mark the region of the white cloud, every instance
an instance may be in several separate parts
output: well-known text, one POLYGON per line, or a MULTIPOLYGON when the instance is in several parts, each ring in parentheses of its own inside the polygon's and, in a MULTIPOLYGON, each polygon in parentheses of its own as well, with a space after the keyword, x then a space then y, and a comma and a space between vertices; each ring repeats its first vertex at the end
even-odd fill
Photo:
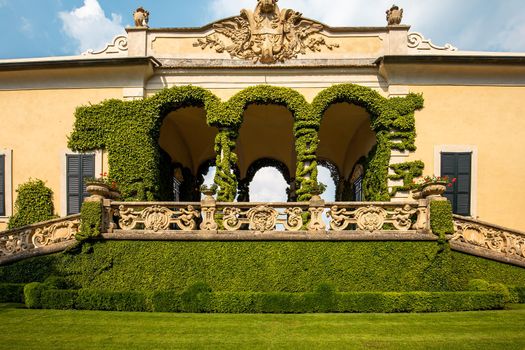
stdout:
MULTIPOLYGON (((403 23, 410 24, 413 31, 421 32, 427 37, 431 38, 435 44, 440 45, 450 43, 463 50, 497 50, 516 51, 523 50, 524 45, 523 34, 525 18, 522 14, 523 0, 489 1, 482 3, 478 0, 400 0, 394 2, 404 9, 404 16, 403 23), (509 27, 508 23, 515 23, 509 27)), ((303 13, 305 17, 315 19, 331 26, 382 26, 386 25, 385 11, 393 4, 393 0, 330 0, 282 0, 278 3, 281 8, 291 8, 303 13)), ((210 10, 214 19, 237 15, 241 8, 254 8, 255 0, 211 0, 210 10)))
POLYGON ((0 0, 0 8, 7 6, 7 0, 0 0))
MULTIPOLYGON (((34 37, 34 32, 32 23, 27 18, 23 17, 21 17, 20 20, 20 29, 26 36, 30 38, 34 37)), ((0 4, 1 6, 1 2, 0 4)))
POLYGON ((70 12, 60 12, 59 17, 63 23, 63 29, 66 34, 77 41, 78 52, 83 52, 89 49, 98 49, 102 48, 116 36, 124 31, 121 16, 113 13, 111 15, 111 19, 106 17, 104 12, 97 0, 84 0, 84 4, 79 8, 75 9, 70 12))
POLYGON ((263 168, 256 173, 253 180, 250 185, 250 202, 287 202, 287 197, 286 190, 288 186, 281 173, 277 169, 270 167, 266 168, 263 168))

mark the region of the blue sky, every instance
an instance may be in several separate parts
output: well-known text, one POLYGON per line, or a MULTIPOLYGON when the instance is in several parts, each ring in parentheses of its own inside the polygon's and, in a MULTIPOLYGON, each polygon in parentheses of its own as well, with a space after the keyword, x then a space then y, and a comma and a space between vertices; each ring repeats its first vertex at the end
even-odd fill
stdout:
MULTIPOLYGON (((0 49, 0 59, 65 55, 77 54, 89 48, 98 49, 127 26, 132 24, 132 11, 139 6, 143 6, 151 12, 150 27, 161 27, 201 26, 214 20, 238 14, 241 7, 254 7, 256 0, 172 0, 168 1, 152 0, 0 0, 0 29, 3 39, 0 49)), ((413 25, 412 30, 420 32, 440 46, 448 42, 462 50, 485 51, 512 51, 525 52, 525 0, 400 0, 395 3, 404 8, 405 14, 404 23, 413 25)), ((392 0, 280 0, 280 6, 303 12, 305 16, 316 19, 333 26, 385 26, 385 10, 392 5, 392 0)))

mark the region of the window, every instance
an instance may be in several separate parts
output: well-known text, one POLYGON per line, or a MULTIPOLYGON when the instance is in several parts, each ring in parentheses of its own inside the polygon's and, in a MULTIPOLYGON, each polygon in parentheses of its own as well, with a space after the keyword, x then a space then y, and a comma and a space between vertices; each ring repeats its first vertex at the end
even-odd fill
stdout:
POLYGON ((472 152, 441 152, 441 176, 447 176, 451 179, 456 178, 457 180, 452 187, 448 187, 445 196, 452 204, 454 214, 466 216, 471 216, 471 198, 472 176, 472 152))
POLYGON ((362 183, 363 177, 361 176, 353 183, 354 193, 354 200, 359 202, 363 200, 363 196, 362 194, 363 190, 362 187, 362 183))
POLYGON ((66 154, 67 184, 67 215, 75 214, 80 212, 81 205, 83 201, 89 194, 87 193, 84 178, 95 177, 95 154, 66 154))
POLYGON ((5 196, 6 189, 5 182, 6 174, 5 167, 5 155, 0 155, 0 216, 6 216, 6 194, 5 196))

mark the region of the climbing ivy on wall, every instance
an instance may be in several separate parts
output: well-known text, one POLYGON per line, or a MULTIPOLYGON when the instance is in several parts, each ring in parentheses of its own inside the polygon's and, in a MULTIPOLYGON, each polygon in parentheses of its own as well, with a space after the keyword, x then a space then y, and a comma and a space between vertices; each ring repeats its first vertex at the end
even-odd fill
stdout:
POLYGON ((319 142, 318 133, 324 113, 333 103, 348 102, 365 108, 371 116, 371 126, 377 136, 377 145, 367 159, 365 177, 363 181, 366 200, 386 200, 390 198, 387 183, 391 149, 414 150, 415 130, 414 111, 423 107, 423 97, 412 93, 404 98, 387 99, 369 88, 351 84, 341 84, 323 90, 310 105, 302 95, 293 89, 266 85, 254 86, 241 91, 224 103, 208 90, 193 86, 175 87, 163 90, 149 98, 133 101, 107 100, 99 104, 77 108, 74 129, 69 139, 69 146, 73 151, 85 152, 104 148, 109 152, 110 178, 118 183, 126 200, 156 200, 164 197, 162 187, 162 154, 158 141, 163 120, 170 112, 189 106, 205 108, 207 116, 207 123, 219 129, 215 142, 217 173, 214 181, 219 185, 218 201, 233 201, 236 195, 238 179, 233 170, 237 160, 235 149, 239 129, 242 124, 244 112, 250 104, 277 104, 285 107, 293 114, 295 143, 297 158, 297 170, 295 176, 297 184, 297 196, 299 201, 309 200, 312 188, 317 185, 317 149, 319 142))

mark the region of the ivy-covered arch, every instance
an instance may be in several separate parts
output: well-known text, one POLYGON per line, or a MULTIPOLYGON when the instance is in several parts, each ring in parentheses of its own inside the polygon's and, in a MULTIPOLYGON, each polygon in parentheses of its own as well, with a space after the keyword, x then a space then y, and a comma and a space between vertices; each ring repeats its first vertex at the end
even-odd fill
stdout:
POLYGON ((388 99, 382 96, 377 92, 369 88, 353 84, 340 84, 328 88, 320 92, 314 99, 311 105, 312 118, 320 124, 325 113, 333 104, 346 102, 364 108, 370 115, 372 128, 376 135, 376 144, 368 156, 366 162, 366 170, 363 182, 365 200, 376 201, 385 201, 390 199, 390 194, 388 188, 388 172, 392 149, 405 150, 415 150, 415 123, 414 112, 423 107, 423 99, 421 95, 415 94, 409 94, 403 98, 396 97, 388 99))
POLYGON ((415 130, 414 111, 424 106, 421 95, 410 94, 404 98, 386 99, 371 89, 351 84, 341 84, 322 90, 310 105, 299 92, 292 89, 266 85, 254 86, 241 91, 224 103, 208 90, 193 86, 176 87, 165 89, 146 99, 131 101, 109 100, 96 105, 77 107, 74 129, 69 139, 69 148, 81 152, 103 149, 108 151, 111 178, 119 183, 124 198, 128 200, 156 200, 162 198, 162 154, 158 141, 163 118, 175 110, 189 106, 205 108, 207 123, 218 128, 215 145, 217 171, 215 181, 219 186, 218 200, 233 201, 236 195, 238 179, 232 170, 238 162, 234 150, 245 109, 252 104, 274 104, 284 106, 292 113, 294 120, 295 147, 297 155, 296 181, 298 201, 310 199, 312 187, 317 184, 317 160, 318 132, 324 112, 334 103, 347 102, 364 107, 372 117, 372 127, 376 131, 378 143, 367 159, 368 175, 366 182, 365 196, 367 200, 389 200, 387 183, 389 162, 391 149, 414 150, 415 130))

